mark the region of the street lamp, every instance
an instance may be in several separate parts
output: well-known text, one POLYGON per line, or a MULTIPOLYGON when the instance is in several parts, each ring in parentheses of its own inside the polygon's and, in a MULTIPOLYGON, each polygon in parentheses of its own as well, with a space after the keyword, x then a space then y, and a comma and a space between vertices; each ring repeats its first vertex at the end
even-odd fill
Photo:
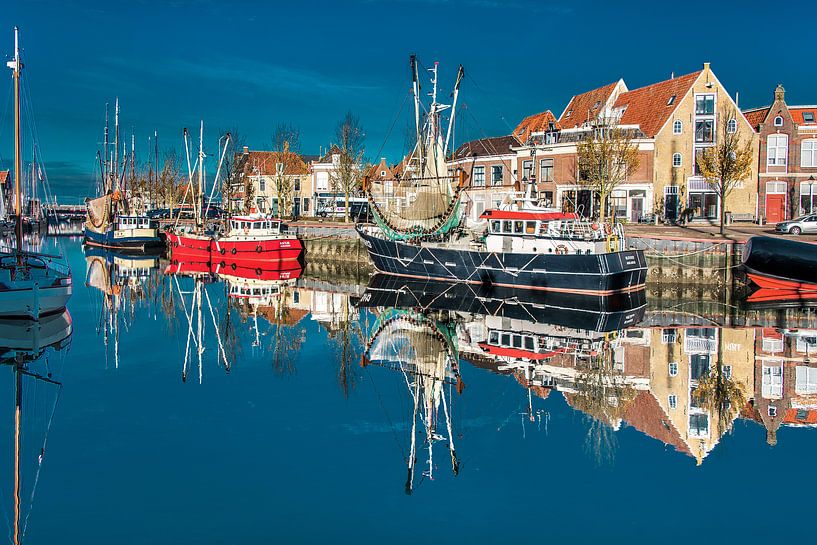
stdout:
POLYGON ((815 180, 814 176, 812 174, 808 179, 810 191, 809 193, 810 197, 810 214, 813 214, 813 197, 814 199, 813 187, 815 180))

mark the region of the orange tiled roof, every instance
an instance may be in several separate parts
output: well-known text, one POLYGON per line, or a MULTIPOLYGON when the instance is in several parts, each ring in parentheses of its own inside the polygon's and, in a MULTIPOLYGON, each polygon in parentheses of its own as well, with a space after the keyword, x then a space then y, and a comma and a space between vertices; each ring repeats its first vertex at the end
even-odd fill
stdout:
POLYGON ((261 175, 275 175, 277 163, 284 163, 285 167, 285 174, 290 175, 304 175, 308 173, 308 167, 301 156, 293 152, 255 151, 249 151, 245 167, 245 172, 250 173, 255 173, 256 167, 261 175))
POLYGON ((367 174, 369 178, 374 179, 394 180, 395 176, 391 169, 383 157, 378 164, 372 165, 367 174), (384 176, 379 175, 381 171, 386 171, 384 176))
POLYGON ((811 112, 813 116, 817 117, 817 106, 798 106, 794 107, 789 107, 789 111, 791 115, 794 122, 800 125, 806 124, 809 125, 814 125, 815 121, 808 122, 804 121, 803 113, 807 112, 811 112))
POLYGON ((701 73, 701 70, 687 75, 677 77, 623 93, 616 100, 614 108, 626 108, 619 122, 623 125, 639 125, 640 129, 649 137, 653 137, 657 134, 701 73), (671 96, 677 97, 670 104, 671 96))
POLYGON ((5 184, 8 180, 10 172, 9 170, 3 170, 5 171, 0 171, 0 184, 5 184))
POLYGON ((628 406, 624 416, 626 422, 641 432, 652 438, 673 446, 677 451, 691 455, 689 448, 676 428, 656 399, 654 395, 647 391, 640 391, 628 406))
POLYGON ((562 129, 574 128, 579 127, 596 118, 610 97, 618 82, 614 82, 605 86, 572 97, 567 107, 558 121, 562 129))
POLYGON ((527 142, 531 134, 535 132, 542 132, 547 130, 550 123, 554 123, 555 129, 559 130, 560 126, 558 121, 549 109, 545 111, 525 117, 517 126, 513 132, 513 136, 523 143, 527 142))
POLYGON ((787 409, 785 413, 783 421, 787 424, 812 425, 817 425, 817 410, 813 410, 805 409, 801 410, 795 409, 787 409))
POLYGON ((750 110, 744 110, 743 113, 745 117, 752 127, 753 129, 757 130, 758 126, 765 121, 769 111, 770 105, 765 107, 752 109, 750 110))

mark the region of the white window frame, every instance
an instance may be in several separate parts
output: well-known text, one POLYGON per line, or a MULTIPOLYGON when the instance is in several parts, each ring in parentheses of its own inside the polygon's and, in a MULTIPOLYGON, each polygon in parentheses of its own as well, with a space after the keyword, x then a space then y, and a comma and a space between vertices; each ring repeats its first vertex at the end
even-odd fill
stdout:
POLYGON ((773 121, 773 125, 776 127, 782 127, 783 125, 783 117, 781 116, 776 116, 773 121))
POLYGON ((804 140, 801 144, 801 162, 800 166, 808 168, 817 167, 817 139, 812 139, 808 140, 804 140))
POLYGON ((683 130, 683 122, 680 120, 675 120, 673 124, 673 133, 674 135, 678 135, 682 134, 683 130))
POLYGON ((491 165, 491 186, 499 186, 503 185, 504 179, 504 169, 502 165, 491 165), (496 169, 499 169, 499 177, 498 182, 495 176, 496 172, 496 169))
POLYGON ((678 168, 682 166, 682 154, 678 152, 677 152, 673 154, 672 159, 672 164, 673 168, 678 168))
POLYGON ((671 393, 668 397, 668 405, 670 409, 676 409, 677 407, 677 395, 671 393))
POLYGON ((737 129, 737 120, 734 118, 732 118, 727 121, 727 133, 732 134, 736 133, 737 129))
POLYGON ((769 405, 767 410, 768 414, 768 416, 773 418, 777 416, 777 410, 776 406, 772 405, 769 405))
POLYGON ((762 364, 762 397, 765 399, 782 399, 784 378, 783 373, 783 361, 769 361, 762 364), (771 362, 771 366, 766 364, 771 362))
POLYGON ((472 186, 477 187, 485 187, 485 167, 481 165, 479 166, 474 166, 473 171, 473 181, 472 186))
POLYGON ((787 166, 788 146, 788 135, 784 134, 775 134, 767 136, 767 166, 772 166, 783 167, 787 166))
POLYGON ((795 371, 795 393, 799 395, 807 395, 817 393, 817 367, 801 366, 796 366, 795 371))
POLYGON ((668 365, 668 373, 670 377, 676 377, 678 374, 678 363, 676 362, 670 362, 668 365))

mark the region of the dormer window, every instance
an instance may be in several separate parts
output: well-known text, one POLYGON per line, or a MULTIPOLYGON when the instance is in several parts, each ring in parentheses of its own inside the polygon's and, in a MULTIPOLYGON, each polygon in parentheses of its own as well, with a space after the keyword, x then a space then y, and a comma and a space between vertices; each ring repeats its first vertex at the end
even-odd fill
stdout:
POLYGON ((773 121, 774 126, 777 127, 782 127, 783 125, 783 120, 782 116, 776 116, 773 121))
POLYGON ((565 117, 568 118, 570 117, 572 113, 572 109, 570 109, 566 112, 565 117))
POLYGON ((803 119, 804 123, 814 123, 815 119, 814 112, 803 112, 803 119))
POLYGON ((599 108, 601 104, 600 101, 596 101, 592 109, 594 110, 599 108))
POLYGON ((669 97, 667 104, 668 106, 672 106, 675 102, 676 98, 676 95, 671 95, 673 96, 669 97))

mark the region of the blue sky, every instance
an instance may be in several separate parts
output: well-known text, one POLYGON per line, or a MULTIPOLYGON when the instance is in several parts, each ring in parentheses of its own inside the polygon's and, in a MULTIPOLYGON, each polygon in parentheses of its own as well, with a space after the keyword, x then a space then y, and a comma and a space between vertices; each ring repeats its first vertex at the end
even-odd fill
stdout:
MULTIPOLYGON (((785 44, 771 45, 762 29, 769 16, 768 5, 751 1, 711 3, 703 7, 631 2, 491 0, 347 0, 343 2, 232 2, 172 0, 152 1, 11 0, 0 12, 0 53, 12 53, 12 26, 20 26, 43 155, 56 193, 81 197, 91 191, 95 155, 104 123, 104 104, 120 96, 124 132, 136 131, 137 154, 146 152, 148 135, 158 130, 162 149, 181 146, 181 131, 204 118, 211 152, 219 129, 236 127, 252 149, 268 147, 274 124, 287 121, 301 128, 302 153, 317 153, 331 142, 336 123, 348 109, 359 116, 366 131, 367 156, 374 160, 379 154, 396 162, 403 147, 407 108, 386 139, 409 87, 407 56, 414 51, 426 66, 440 60, 442 86, 448 89, 459 62, 468 72, 461 93, 463 109, 456 140, 506 134, 525 115, 550 108, 558 116, 571 95, 622 78, 633 88, 699 69, 707 60, 732 95, 739 90, 742 108, 769 103, 775 84, 784 83, 789 103, 817 103, 812 70, 815 30, 790 26, 802 10, 792 2, 780 4, 775 14, 785 21, 785 44)), ((7 111, 0 127, 0 158, 7 162, 11 154, 10 117, 7 111)), ((7 98, 10 78, 4 78, 0 98, 7 98)))

